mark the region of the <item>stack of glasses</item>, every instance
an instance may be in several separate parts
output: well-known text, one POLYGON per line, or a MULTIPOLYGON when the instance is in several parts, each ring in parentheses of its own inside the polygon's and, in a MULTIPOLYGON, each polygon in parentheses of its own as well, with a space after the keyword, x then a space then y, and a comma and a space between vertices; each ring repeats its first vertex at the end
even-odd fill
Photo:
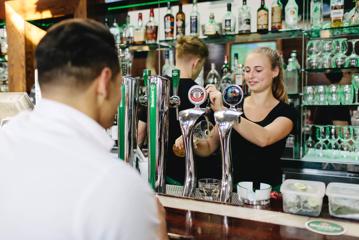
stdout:
POLYGON ((307 51, 308 55, 306 61, 306 65, 308 69, 315 69, 338 68, 352 68, 359 67, 359 57, 356 53, 356 46, 359 39, 353 39, 339 38, 337 39, 326 39, 324 40, 320 39, 312 40, 308 41, 307 46, 307 51), (348 49, 348 45, 351 46, 351 55, 346 55, 348 49))
POLYGON ((303 159, 311 160, 326 159, 328 160, 359 161, 359 126, 349 126, 327 125, 313 125, 309 127, 309 134, 306 138, 305 146, 306 154, 303 159))
POLYGON ((351 85, 340 85, 334 84, 328 85, 304 86, 303 103, 305 105, 346 105, 359 104, 359 74, 352 74, 352 80, 351 85))

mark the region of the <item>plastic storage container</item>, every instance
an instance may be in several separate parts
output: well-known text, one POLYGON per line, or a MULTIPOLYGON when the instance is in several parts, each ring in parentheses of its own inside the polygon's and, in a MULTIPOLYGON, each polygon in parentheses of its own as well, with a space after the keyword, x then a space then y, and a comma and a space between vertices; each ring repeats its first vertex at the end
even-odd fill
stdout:
POLYGON ((329 211, 330 215, 337 217, 343 218, 347 218, 359 220, 359 184, 355 184, 339 183, 333 182, 328 184, 326 192, 329 200, 329 211))
POLYGON ((281 187, 281 191, 283 196, 283 208, 284 212, 302 215, 313 216, 317 216, 320 214, 322 207, 323 197, 325 193, 325 184, 322 182, 291 179, 286 179, 281 187))

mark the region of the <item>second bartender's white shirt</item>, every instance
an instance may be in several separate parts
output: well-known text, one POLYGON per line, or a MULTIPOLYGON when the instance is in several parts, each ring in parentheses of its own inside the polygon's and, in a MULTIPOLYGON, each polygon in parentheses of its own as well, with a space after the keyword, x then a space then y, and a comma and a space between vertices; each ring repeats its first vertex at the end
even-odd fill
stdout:
POLYGON ((133 169, 114 157, 109 152, 114 143, 99 124, 81 112, 69 106, 53 101, 42 99, 33 112, 24 113, 11 120, 0 132, 0 239, 13 240, 25 239, 34 240, 113 240, 128 239, 135 240, 156 239, 158 225, 157 210, 153 191, 149 187, 133 169))

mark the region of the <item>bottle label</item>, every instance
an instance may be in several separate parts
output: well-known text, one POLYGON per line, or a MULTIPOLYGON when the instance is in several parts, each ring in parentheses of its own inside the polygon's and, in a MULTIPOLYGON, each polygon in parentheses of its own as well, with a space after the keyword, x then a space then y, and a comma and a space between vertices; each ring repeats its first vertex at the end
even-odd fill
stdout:
POLYGON ((198 16, 191 16, 190 19, 190 33, 193 34, 198 34, 199 30, 198 29, 198 16))
POLYGON ((235 77, 235 84, 241 86, 243 85, 243 79, 241 74, 236 74, 235 77))
POLYGON ((165 38, 173 38, 174 32, 174 18, 171 16, 165 16, 164 23, 165 38))
POLYGON ((146 26, 146 40, 149 41, 155 41, 153 42, 157 41, 157 26, 146 26))
POLYGON ((176 35, 185 35, 185 24, 183 19, 177 19, 176 24, 176 35))
POLYGON ((281 7, 277 6, 276 6, 272 8, 272 25, 280 25, 282 21, 282 11, 281 7))
POLYGON ((298 21, 298 13, 297 8, 293 8, 295 7, 287 9, 286 16, 286 22, 290 25, 296 25, 298 21))
POLYGON ((227 32, 231 32, 231 19, 225 19, 224 24, 224 31, 227 32))
POLYGON ((260 10, 258 13, 257 24, 257 28, 260 29, 268 29, 268 12, 264 10, 260 10))
POLYGON ((344 5, 342 4, 335 4, 337 5, 332 5, 331 8, 331 19, 342 19, 344 15, 344 5))

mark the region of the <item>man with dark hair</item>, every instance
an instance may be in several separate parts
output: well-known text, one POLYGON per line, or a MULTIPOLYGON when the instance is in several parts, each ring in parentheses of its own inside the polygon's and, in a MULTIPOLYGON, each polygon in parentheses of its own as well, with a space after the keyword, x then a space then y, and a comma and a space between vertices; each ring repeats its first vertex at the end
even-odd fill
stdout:
POLYGON ((12 240, 27 239, 45 240, 100 239, 146 239, 151 240, 165 237, 163 214, 158 214, 164 209, 158 208, 153 191, 149 187, 133 169, 109 153, 114 143, 104 130, 111 126, 120 100, 121 77, 114 38, 104 26, 92 20, 66 20, 52 27, 38 45, 36 52, 36 58, 40 85, 43 99, 38 103, 34 111, 21 114, 11 120, 0 132, 0 239, 12 240))

